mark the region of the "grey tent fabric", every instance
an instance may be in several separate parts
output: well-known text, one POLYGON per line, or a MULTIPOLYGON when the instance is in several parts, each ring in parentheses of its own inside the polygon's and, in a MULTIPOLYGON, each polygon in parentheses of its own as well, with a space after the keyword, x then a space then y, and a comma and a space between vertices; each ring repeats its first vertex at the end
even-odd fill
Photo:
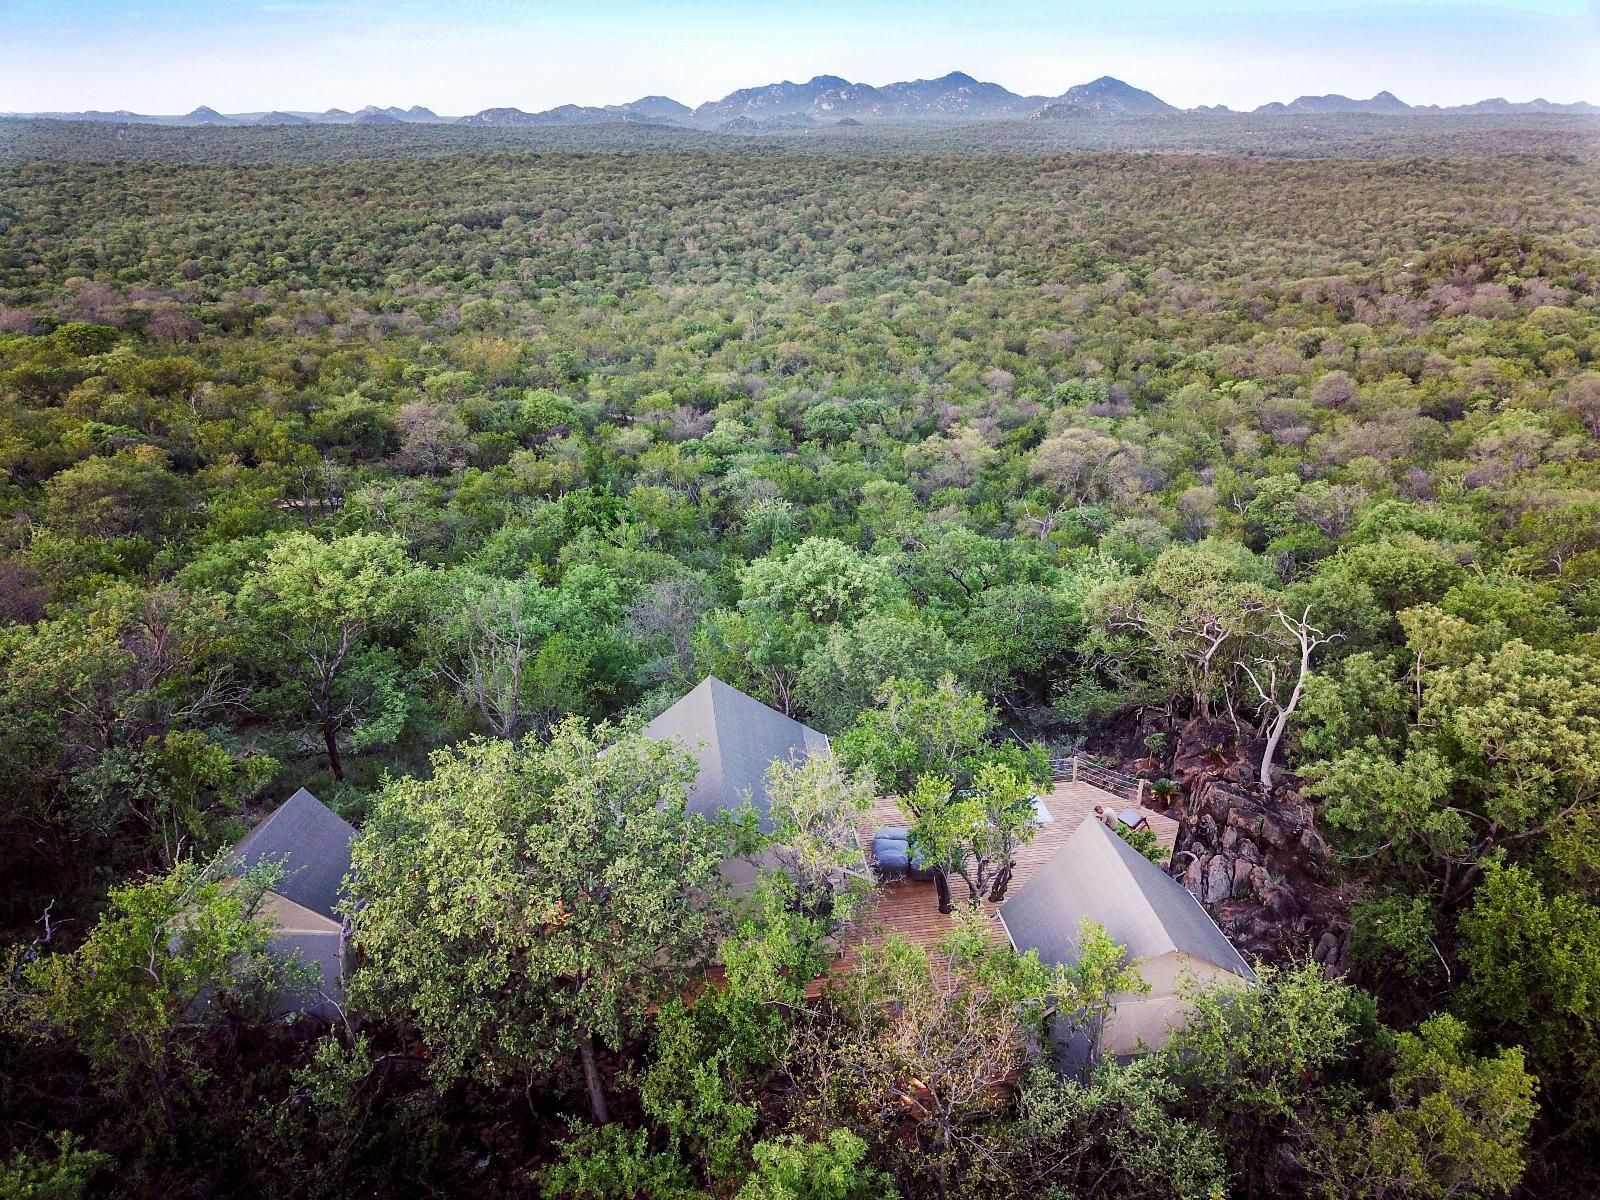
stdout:
POLYGON ((736 807, 748 796, 761 816, 763 831, 770 831, 769 804, 764 775, 772 761, 798 761, 810 754, 829 749, 826 736, 758 701, 714 677, 709 676, 644 728, 645 735, 660 740, 676 740, 695 757, 701 766, 688 800, 688 811, 710 816, 721 810, 736 807))
POLYGON ((1018 951, 1037 950, 1044 963, 1070 965, 1077 961, 1078 921, 1087 917, 1100 925, 1137 960, 1154 958, 1175 951, 1222 968, 1246 980, 1254 980, 1254 973, 1199 903, 1187 890, 1098 820, 1090 816, 1063 846, 998 913, 1018 951))
POLYGON ((352 843, 357 833, 353 828, 302 787, 236 845, 229 860, 236 869, 246 869, 266 860, 281 865, 282 875, 272 890, 308 909, 337 921, 342 882, 350 867, 352 843))
POLYGON ((277 1014, 306 1013, 334 1021, 344 998, 346 937, 338 907, 343 893, 343 881, 350 868, 354 829, 302 787, 236 845, 229 858, 231 869, 243 870, 263 862, 277 864, 282 872, 273 889, 264 895, 263 909, 275 927, 267 949, 272 955, 286 960, 297 955, 310 971, 306 986, 273 998, 277 1014))
POLYGON ((297 955, 299 961, 309 972, 302 987, 273 997, 274 1014, 309 1013, 330 1021, 336 1020, 345 994, 345 939, 341 930, 313 930, 279 929, 268 944, 268 954, 287 962, 297 955))

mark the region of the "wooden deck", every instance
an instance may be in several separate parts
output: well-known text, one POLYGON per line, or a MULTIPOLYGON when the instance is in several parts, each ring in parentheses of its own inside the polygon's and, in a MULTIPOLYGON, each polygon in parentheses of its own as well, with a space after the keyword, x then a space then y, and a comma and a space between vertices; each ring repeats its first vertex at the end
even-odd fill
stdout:
MULTIPOLYGON (((881 883, 845 937, 842 951, 831 970, 844 971, 855 965, 862 944, 877 944, 893 933, 923 945, 934 945, 953 928, 953 916, 939 913, 935 884, 906 880, 881 883)), ((1058 781, 1044 802, 1053 820, 1039 826, 1035 836, 1018 854, 1008 896, 1017 895, 1044 863, 1054 855, 1086 819, 1092 819, 1095 805, 1105 805, 1119 812, 1136 806, 1085 782, 1058 781)), ((911 818, 899 808, 895 797, 880 797, 861 831, 863 846, 870 859, 872 836, 881 828, 910 826, 911 818)), ((1170 855, 1179 827, 1175 820, 1147 809, 1141 809, 1170 855)), ((993 905, 984 900, 985 929, 992 938, 1003 945, 1009 941, 993 905)), ((952 899, 959 910, 966 905, 966 885, 957 877, 951 880, 952 899)), ((814 995, 824 984, 819 978, 808 991, 814 995)))

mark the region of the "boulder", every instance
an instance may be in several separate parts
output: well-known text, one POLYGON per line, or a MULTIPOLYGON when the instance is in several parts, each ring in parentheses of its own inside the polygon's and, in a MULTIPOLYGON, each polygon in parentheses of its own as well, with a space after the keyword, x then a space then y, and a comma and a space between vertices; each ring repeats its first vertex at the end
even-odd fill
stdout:
POLYGON ((1219 904, 1232 896, 1233 876, 1231 863, 1227 855, 1219 854, 1212 858, 1207 868, 1204 894, 1202 898, 1206 904, 1219 904))
POLYGON ((1184 791, 1172 814, 1181 820, 1170 872, 1205 905, 1244 952, 1275 962, 1303 961, 1314 948, 1321 947, 1324 971, 1338 971, 1348 959, 1348 901, 1330 883, 1332 852, 1315 826, 1318 806, 1299 791, 1296 779, 1286 770, 1271 795, 1262 794, 1255 775, 1262 747, 1237 727, 1223 721, 1170 724, 1166 715, 1145 712, 1122 728, 1115 755, 1140 775, 1171 777, 1184 791), (1166 755, 1149 755, 1147 737, 1157 731, 1164 735, 1166 755))
POLYGON ((1248 860, 1241 857, 1233 859, 1231 895, 1235 898, 1245 897, 1251 893, 1251 879, 1252 871, 1259 869, 1248 860))
POLYGON ((1289 845, 1293 839, 1293 833, 1270 816, 1263 816, 1262 826, 1258 832, 1260 839, 1270 846, 1281 849, 1289 845))
POLYGON ((1329 848, 1325 839, 1313 828, 1308 825, 1300 832, 1299 843, 1301 848, 1309 858, 1319 863, 1325 862, 1329 856, 1329 848))
POLYGON ((1256 839, 1260 839, 1267 819, 1266 814, 1258 810, 1252 810, 1235 806, 1227 810, 1225 821, 1228 827, 1256 839))
POLYGON ((1258 886, 1258 894, 1269 916, 1279 922, 1290 922, 1301 914, 1300 902, 1291 889, 1284 885, 1269 879, 1258 886))

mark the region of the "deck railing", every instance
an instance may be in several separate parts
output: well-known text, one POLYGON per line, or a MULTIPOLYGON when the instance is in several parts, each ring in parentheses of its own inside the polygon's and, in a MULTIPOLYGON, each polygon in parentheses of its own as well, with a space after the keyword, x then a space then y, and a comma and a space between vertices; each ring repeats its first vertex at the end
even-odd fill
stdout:
POLYGON ((1137 805, 1142 805, 1148 791, 1148 781, 1103 767, 1081 753, 1067 758, 1052 759, 1053 776, 1058 781, 1082 782, 1137 805))

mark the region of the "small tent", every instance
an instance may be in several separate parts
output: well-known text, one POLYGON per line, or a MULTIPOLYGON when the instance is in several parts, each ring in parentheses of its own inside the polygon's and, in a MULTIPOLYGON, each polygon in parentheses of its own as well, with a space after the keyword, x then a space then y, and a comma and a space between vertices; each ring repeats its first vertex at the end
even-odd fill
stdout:
POLYGON ((277 996, 275 1003, 277 1013, 307 1012, 332 1020, 344 998, 346 933, 339 907, 356 831, 303 787, 245 836, 232 850, 227 859, 235 870, 245 870, 263 863, 275 864, 281 873, 274 887, 263 896, 262 909, 275 928, 268 952, 286 958, 297 953, 312 972, 312 983, 302 992, 277 996))
MULTIPOLYGON (((774 761, 797 762, 814 753, 828 751, 828 737, 712 676, 708 677, 643 728, 644 735, 655 739, 674 741, 696 758, 700 768, 687 800, 687 811, 712 818, 717 812, 735 809, 748 798, 760 816, 762 832, 771 831, 765 773, 774 761)), ((726 864, 723 871, 736 889, 750 886, 755 876, 755 865, 737 860, 726 864)))
POLYGON ((1114 1010, 1092 1041, 1082 1036, 1062 1044, 1064 1066, 1081 1066, 1096 1053, 1124 1057, 1164 1046, 1171 1032, 1185 1022, 1190 1009, 1180 993, 1184 982, 1241 986, 1254 982, 1254 973, 1197 900, 1181 885, 1096 818, 1090 817, 1036 874, 998 912, 1014 947, 1020 952, 1036 950, 1047 965, 1071 965, 1077 961, 1080 922, 1086 918, 1102 926, 1126 950, 1150 989, 1148 993, 1116 996, 1114 1010))

